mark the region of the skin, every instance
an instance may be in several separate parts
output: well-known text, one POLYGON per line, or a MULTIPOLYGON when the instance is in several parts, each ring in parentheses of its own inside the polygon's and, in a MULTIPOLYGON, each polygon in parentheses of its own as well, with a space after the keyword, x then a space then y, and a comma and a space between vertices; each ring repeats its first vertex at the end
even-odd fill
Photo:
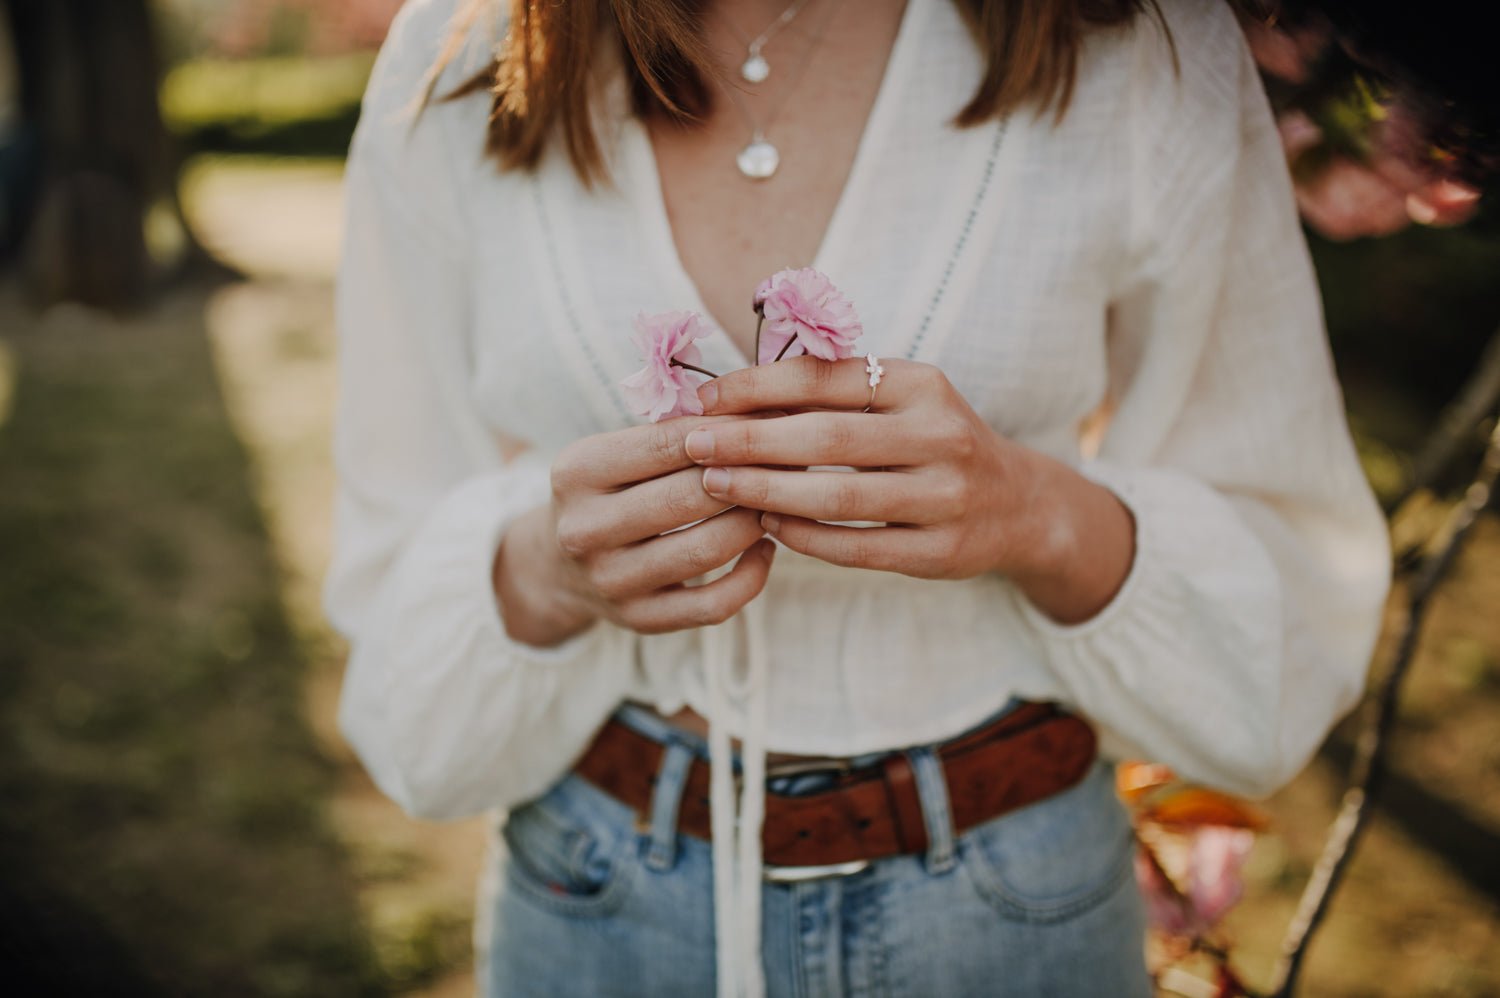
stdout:
POLYGON ((685 454, 684 439, 693 429, 729 422, 723 419, 685 417, 582 439, 562 452, 552 470, 553 501, 518 518, 506 533, 495 561, 494 586, 510 636, 537 647, 556 644, 603 618, 647 635, 726 621, 763 589, 774 550, 760 524, 760 513, 709 496, 701 486, 702 473, 685 454), (740 560, 728 575, 707 585, 687 587, 684 582, 736 560, 740 560))
MULTIPOLYGON (((1134 532, 1131 515, 1113 494, 1052 459, 1007 440, 985 424, 935 366, 891 360, 872 409, 863 360, 827 362, 805 357, 728 373, 700 390, 706 414, 585 438, 563 452, 553 469, 553 501, 519 518, 508 531, 494 562, 494 588, 510 636, 534 646, 555 645, 603 618, 645 634, 673 631, 726 621, 763 589, 773 554, 767 533, 789 548, 833 563, 929 578, 963 579, 994 571, 1012 579, 1038 608, 1062 624, 1086 621, 1108 603, 1130 571, 1134 532), (684 585, 707 571, 733 564, 728 574, 706 585, 684 585), (851 466, 864 474, 801 471, 809 465, 851 466), (885 527, 844 527, 827 521, 875 521, 885 527)), ((786 102, 771 133, 784 152, 783 166, 770 181, 747 181, 733 170, 734 155, 749 139, 742 114, 724 98, 697 129, 648 125, 678 255, 710 311, 747 357, 755 334, 748 296, 763 277, 784 267, 811 265, 850 168, 904 9, 904 0, 814 1, 765 50, 774 67, 799 64, 827 19, 797 90, 819 99, 786 102), (788 154, 799 147, 819 149, 817 157, 788 154)), ((745 53, 730 24, 749 36, 781 12, 784 1, 724 2, 709 4, 705 27, 726 68, 737 66, 745 53)), ((737 91, 751 114, 762 117, 781 103, 775 71, 764 87, 737 91)), ((698 718, 673 719, 699 729, 698 718)))
POLYGON ((700 390, 708 414, 729 414, 771 409, 815 409, 775 419, 734 422, 695 428, 683 441, 688 455, 705 468, 702 488, 713 498, 765 511, 760 525, 787 547, 835 564, 934 579, 965 579, 992 572, 1008 576, 1043 611, 1061 623, 1079 623, 1095 615, 1117 592, 1132 564, 1134 527, 1129 511, 1112 493, 1051 458, 1007 440, 983 422, 936 366, 889 359, 870 412, 861 411, 871 399, 864 359, 829 362, 802 357, 729 373, 700 390), (866 473, 795 470, 816 465, 844 465, 870 470, 866 473), (885 527, 852 527, 824 521, 877 521, 885 527))
POLYGON ((508 533, 496 561, 495 586, 511 636, 536 645, 556 644, 602 617, 647 634, 718 623, 734 614, 763 588, 772 555, 762 530, 793 550, 837 564, 936 579, 963 579, 994 571, 1010 577, 1034 604, 1061 624, 1087 621, 1109 602, 1128 573, 1134 555, 1132 515, 1113 494, 1051 458, 1007 440, 982 421, 935 366, 890 360, 871 412, 864 360, 825 361, 803 356, 730 373, 702 387, 706 417, 686 417, 584 439, 563 452, 553 470, 554 502, 523 517, 508 533), (685 587, 687 581, 743 554, 731 573, 705 586, 685 587), (799 470, 812 465, 844 465, 870 470, 864 474, 799 470), (883 521, 885 527, 850 527, 827 521, 883 521), (767 417, 766 410, 808 410, 767 417))

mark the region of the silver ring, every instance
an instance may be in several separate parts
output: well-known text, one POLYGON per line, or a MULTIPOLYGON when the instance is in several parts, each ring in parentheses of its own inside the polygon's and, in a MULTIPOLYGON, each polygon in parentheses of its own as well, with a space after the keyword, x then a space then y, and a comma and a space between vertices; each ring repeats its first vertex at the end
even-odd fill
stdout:
POLYGON ((877 389, 885 373, 885 369, 880 364, 876 356, 871 353, 866 356, 866 371, 870 393, 868 402, 862 411, 867 413, 871 411, 873 406, 877 389))

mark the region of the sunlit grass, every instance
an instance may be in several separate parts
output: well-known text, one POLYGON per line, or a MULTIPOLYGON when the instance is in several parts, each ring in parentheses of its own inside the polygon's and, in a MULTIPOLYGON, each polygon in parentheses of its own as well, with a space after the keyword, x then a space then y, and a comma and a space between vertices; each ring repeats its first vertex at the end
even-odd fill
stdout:
POLYGON ((224 122, 252 121, 274 126, 335 115, 360 101, 375 58, 370 52, 323 58, 289 57, 231 61, 203 60, 185 63, 169 71, 160 90, 162 112, 169 127, 180 132, 224 122))

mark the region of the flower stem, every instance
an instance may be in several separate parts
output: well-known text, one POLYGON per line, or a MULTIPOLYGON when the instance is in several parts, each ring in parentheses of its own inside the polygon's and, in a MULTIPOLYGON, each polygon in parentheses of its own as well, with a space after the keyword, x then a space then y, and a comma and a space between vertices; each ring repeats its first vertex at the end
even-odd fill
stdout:
POLYGON ((773 363, 780 360, 795 341, 796 337, 795 336, 788 339, 776 356, 773 360, 773 363))
POLYGON ((758 365, 760 353, 760 341, 762 328, 764 321, 764 312, 757 308, 757 324, 754 343, 754 354, 752 360, 752 365, 758 365))
POLYGON ((673 357, 670 362, 672 365, 681 367, 694 372, 702 374, 710 378, 715 378, 719 377, 717 374, 700 367, 685 362, 673 357))

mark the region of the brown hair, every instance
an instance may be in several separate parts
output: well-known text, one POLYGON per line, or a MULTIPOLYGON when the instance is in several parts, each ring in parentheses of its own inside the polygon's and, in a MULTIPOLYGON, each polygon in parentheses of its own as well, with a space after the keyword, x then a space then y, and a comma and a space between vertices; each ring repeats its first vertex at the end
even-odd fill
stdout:
MULTIPOLYGON (((712 106, 708 83, 718 71, 701 36, 702 0, 510 0, 510 27, 492 64, 448 95, 448 100, 484 90, 494 95, 487 147, 505 169, 536 167, 556 126, 560 129, 571 164, 586 183, 603 178, 606 171, 590 119, 590 67, 596 62, 597 46, 619 39, 635 112, 642 117, 662 116, 690 125, 712 106)), ((965 127, 993 120, 1031 101, 1062 116, 1071 100, 1083 37, 1089 29, 1122 25, 1145 11, 1160 17, 1155 0, 953 0, 979 45, 987 67, 976 91, 954 120, 965 127)), ((472 0, 437 66, 438 72, 456 54, 464 34, 485 5, 499 0, 472 0)))

